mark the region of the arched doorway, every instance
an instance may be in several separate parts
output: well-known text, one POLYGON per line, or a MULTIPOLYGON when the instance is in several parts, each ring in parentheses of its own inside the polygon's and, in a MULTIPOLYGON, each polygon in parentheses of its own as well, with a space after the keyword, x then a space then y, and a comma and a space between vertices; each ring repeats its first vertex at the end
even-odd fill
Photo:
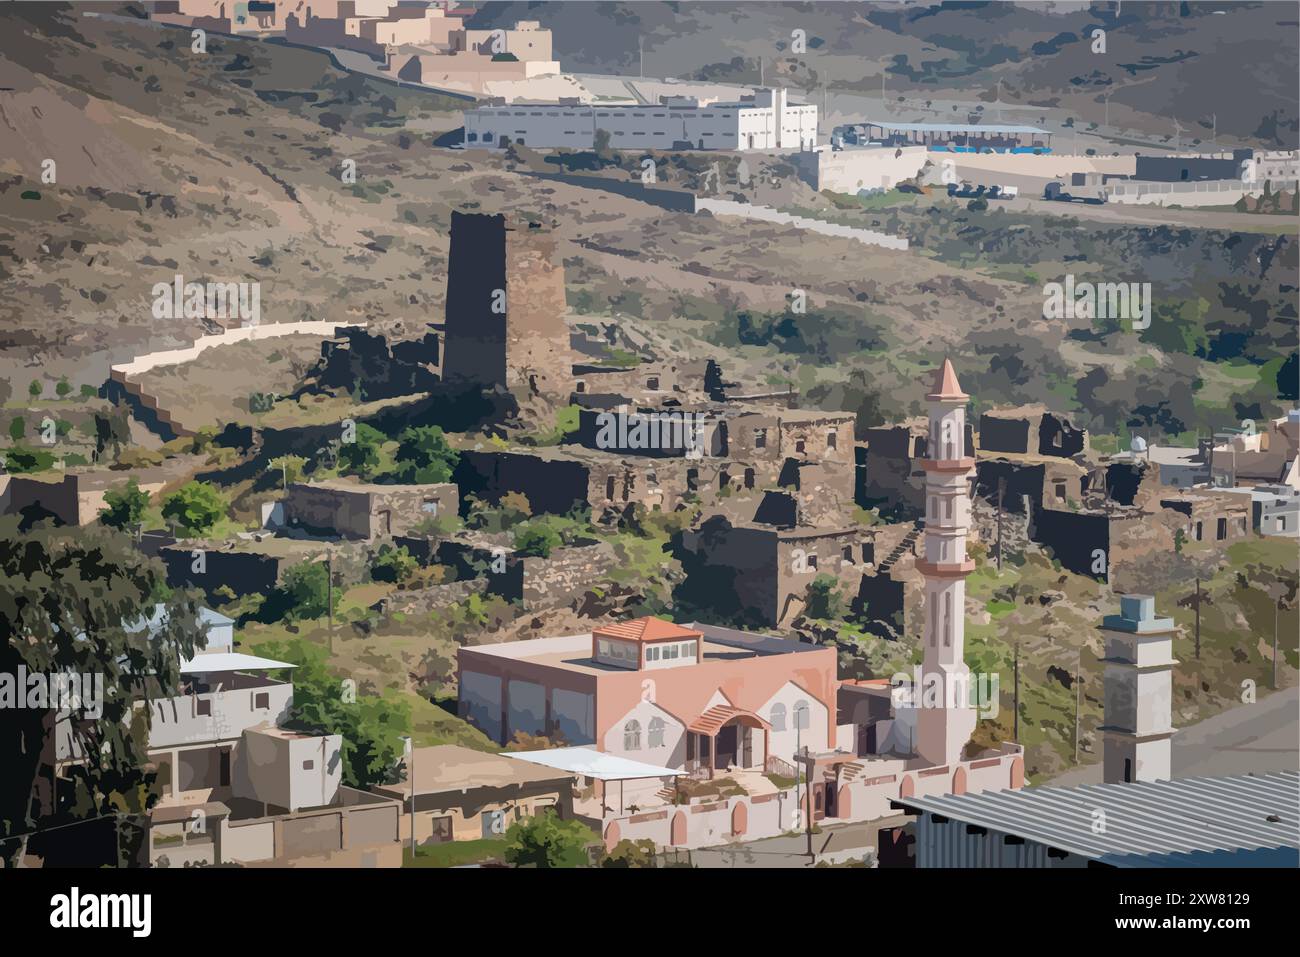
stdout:
POLYGON ((836 805, 837 816, 841 818, 849 818, 851 815, 851 793, 849 785, 845 784, 839 788, 836 805))
POLYGON ((738 801, 733 807, 731 817, 731 832, 732 836, 737 837, 744 835, 747 830, 748 807, 746 803, 742 801, 738 801))
POLYGON ((619 842, 621 833, 618 822, 612 822, 606 829, 604 837, 604 846, 607 851, 611 851, 619 842))
POLYGON ((672 819, 670 839, 671 844, 675 846, 684 846, 687 842, 687 819, 684 811, 678 810, 672 819))
POLYGON ((967 785, 967 774, 966 769, 962 767, 958 767, 953 775, 952 782, 952 795, 962 795, 966 793, 967 785))
POLYGON ((1024 785, 1024 766, 1022 757, 1016 757, 1011 764, 1010 773, 1010 789, 1021 789, 1024 785))
POLYGON ((915 785, 914 780, 911 775, 904 775, 900 784, 900 788, 899 793, 900 799, 905 799, 913 797, 915 792, 915 785))

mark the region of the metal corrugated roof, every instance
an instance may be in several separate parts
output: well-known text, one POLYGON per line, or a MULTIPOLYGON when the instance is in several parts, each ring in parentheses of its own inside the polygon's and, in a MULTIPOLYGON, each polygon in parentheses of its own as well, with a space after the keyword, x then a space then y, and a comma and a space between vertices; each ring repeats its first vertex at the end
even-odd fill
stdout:
POLYGON ((1033 788, 930 797, 896 798, 899 805, 1016 836, 1113 865, 1134 866, 1142 859, 1177 861, 1185 856, 1300 847, 1300 772, 1288 771, 1256 776, 1182 778, 1171 781, 1033 788), (1098 834, 1098 811, 1104 812, 1104 826, 1098 834))
POLYGON ((872 120, 866 120, 862 122, 848 125, 874 126, 901 131, 958 133, 962 134, 975 133, 1026 133, 1050 135, 1050 131, 1030 126, 1020 125, 982 124, 913 123, 872 120))

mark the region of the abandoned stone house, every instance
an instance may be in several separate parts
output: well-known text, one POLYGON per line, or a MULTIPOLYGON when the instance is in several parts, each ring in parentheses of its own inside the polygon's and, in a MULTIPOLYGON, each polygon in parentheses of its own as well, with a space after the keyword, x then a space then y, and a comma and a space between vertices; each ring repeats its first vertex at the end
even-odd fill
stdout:
POLYGON ((980 415, 979 432, 979 448, 986 452, 995 452, 1042 455, 1068 458, 1077 455, 1087 455, 1090 451, 1087 431, 1073 426, 1065 416, 1054 413, 1039 404, 1011 409, 991 410, 980 415))
POLYGON ((292 483, 283 502, 285 527, 306 533, 357 540, 371 540, 410 532, 422 523, 442 515, 456 515, 459 507, 458 489, 454 483, 411 485, 389 485, 367 484, 339 479, 313 483, 292 483))
POLYGON ((671 441, 648 448, 626 440, 646 415, 682 416, 684 410, 672 409, 605 413, 583 410, 576 444, 523 450, 471 450, 463 452, 454 478, 463 492, 494 503, 509 491, 525 494, 534 512, 564 513, 585 502, 597 518, 608 510, 621 511, 634 504, 671 511, 689 499, 708 505, 730 499, 733 513, 752 519, 767 512, 781 516, 777 524, 819 523, 852 504, 852 414, 801 411, 760 412, 711 409, 700 413, 704 423, 697 436, 687 441, 683 427, 670 431, 671 441), (602 448, 600 414, 612 415, 616 445, 633 447, 602 448))
POLYGON ((755 625, 774 626, 787 624, 805 608, 808 585, 819 575, 830 575, 839 581, 841 593, 849 601, 858 593, 860 576, 875 557, 874 533, 862 527, 780 527, 755 523, 733 524, 724 516, 715 514, 682 535, 683 566, 688 578, 680 594, 697 607, 708 607, 719 614, 755 625))

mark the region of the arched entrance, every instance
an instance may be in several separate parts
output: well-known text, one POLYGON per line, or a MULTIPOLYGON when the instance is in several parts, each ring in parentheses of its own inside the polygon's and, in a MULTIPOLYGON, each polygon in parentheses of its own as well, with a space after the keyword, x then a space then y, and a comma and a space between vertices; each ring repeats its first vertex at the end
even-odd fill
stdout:
POLYGON ((966 793, 967 787, 967 770, 963 767, 958 767, 953 775, 952 782, 952 795, 962 795, 966 793))
POLYGON ((687 819, 684 811, 678 810, 672 819, 670 839, 671 844, 675 846, 684 846, 687 842, 687 819))
POLYGON ((733 806, 731 817, 731 832, 732 836, 737 837, 744 835, 747 830, 748 806, 744 801, 739 801, 733 806))
POLYGON ((1011 764, 1010 771, 1010 783, 1009 785, 1011 789, 1021 789, 1024 785, 1024 765, 1022 757, 1016 757, 1011 764))
POLYGON ((851 815, 851 791, 849 785, 845 784, 839 788, 836 805, 836 812, 838 817, 843 818, 849 818, 851 815))
POLYGON ((619 842, 621 833, 620 828, 617 822, 612 822, 606 829, 604 837, 604 846, 607 851, 612 850, 619 842))
POLYGON ((915 784, 911 775, 904 775, 900 784, 900 788, 899 793, 900 799, 905 799, 913 797, 915 792, 915 784))

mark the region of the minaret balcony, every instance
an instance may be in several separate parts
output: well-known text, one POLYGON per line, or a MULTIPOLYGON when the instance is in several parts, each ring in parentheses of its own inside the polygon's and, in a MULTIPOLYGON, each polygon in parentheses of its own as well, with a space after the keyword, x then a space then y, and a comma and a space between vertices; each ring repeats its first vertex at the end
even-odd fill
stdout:
POLYGON ((916 570, 924 576, 931 577, 949 577, 953 578, 964 577, 975 570, 974 560, 966 559, 960 562, 933 562, 923 559, 918 559, 915 563, 916 570))
POLYGON ((953 459, 923 459, 920 464, 923 471, 932 472, 950 472, 963 473, 967 472, 975 467, 975 460, 972 456, 953 459))

